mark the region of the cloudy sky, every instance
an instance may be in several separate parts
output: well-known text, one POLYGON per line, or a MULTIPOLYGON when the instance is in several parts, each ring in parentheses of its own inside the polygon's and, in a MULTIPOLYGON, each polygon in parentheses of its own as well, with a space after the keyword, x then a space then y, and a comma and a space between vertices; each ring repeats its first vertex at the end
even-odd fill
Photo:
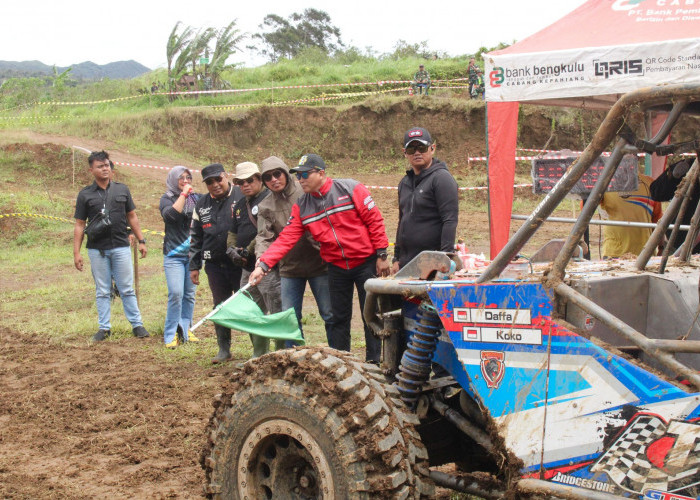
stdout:
MULTIPOLYGON (((458 2, 413 2, 390 0, 356 0, 348 2, 313 0, 268 0, 263 2, 158 0, 99 2, 83 0, 21 0, 3 3, 0 33, 0 60, 18 61, 37 60, 50 65, 64 66, 89 60, 98 64, 133 59, 152 69, 165 66, 165 45, 170 32, 177 21, 195 27, 223 27, 236 18, 241 31, 251 34, 256 32, 265 15, 274 13, 284 17, 311 7, 326 11, 334 24, 340 28, 343 42, 364 49, 371 46, 378 53, 390 52, 399 39, 412 44, 427 40, 429 49, 455 55, 471 53, 481 46, 493 46, 500 42, 520 40, 534 33, 583 4, 586 0, 462 0, 458 2)), ((265 61, 249 53, 240 53, 228 62, 241 62, 249 67, 265 61)))

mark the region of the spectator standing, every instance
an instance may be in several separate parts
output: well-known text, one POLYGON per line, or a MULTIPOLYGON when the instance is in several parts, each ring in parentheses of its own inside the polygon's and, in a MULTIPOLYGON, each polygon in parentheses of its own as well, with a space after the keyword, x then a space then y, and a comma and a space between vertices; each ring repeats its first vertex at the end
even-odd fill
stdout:
POLYGON ((427 250, 454 252, 459 208, 458 185, 448 170, 446 164, 435 157, 436 147, 427 129, 416 127, 409 130, 404 134, 403 145, 404 155, 410 166, 398 186, 399 216, 393 262, 393 272, 396 272, 421 252, 427 250))
MULTIPOLYGON (((366 187, 354 179, 332 179, 326 176, 326 164, 318 154, 303 155, 297 167, 289 171, 296 174, 304 192, 293 205, 288 224, 280 235, 260 257, 257 265, 248 282, 255 284, 277 264, 296 244, 307 230, 319 243, 321 258, 328 263, 328 273, 333 321, 329 333, 329 345, 333 348, 346 351, 350 351, 351 339, 350 330, 352 314, 353 285, 357 290, 360 306, 363 310, 366 293, 363 285, 367 279, 377 276, 388 276, 390 269, 386 250, 388 245, 383 218, 380 212, 366 187)), ((366 346, 366 361, 379 364, 381 352, 381 341, 376 338, 363 318, 366 346)))
POLYGON ((476 65, 475 58, 471 57, 468 66, 468 81, 469 85, 468 90, 470 98, 474 98, 477 97, 478 93, 474 91, 475 87, 479 88, 479 73, 481 72, 480 68, 476 65))
POLYGON ((196 286, 191 282, 189 269, 190 227, 195 205, 200 195, 193 192, 191 171, 183 166, 175 166, 170 171, 166 179, 167 192, 161 196, 159 207, 165 226, 165 235, 163 245, 163 264, 168 290, 168 300, 164 328, 164 342, 166 347, 173 348, 178 347, 181 336, 183 342, 200 340, 189 332, 193 317, 196 286))
MULTIPOLYGON (((658 221, 662 214, 661 203, 653 200, 650 192, 651 178, 645 175, 639 175, 638 189, 630 193, 605 192, 600 207, 607 212, 610 220, 652 223, 658 221)), ((605 226, 603 230, 603 258, 616 258, 626 254, 639 255, 652 233, 652 229, 648 228, 605 226)))
MULTIPOLYGON (((198 285, 201 267, 206 272, 215 307, 226 300, 240 288, 241 268, 232 264, 226 255, 226 240, 233 216, 233 206, 243 196, 240 189, 234 186, 229 182, 223 166, 215 162, 202 169, 202 176, 209 194, 201 196, 197 201, 193 212, 190 233, 190 279, 194 285, 198 285)), ((222 363, 231 359, 230 349, 231 339, 231 330, 219 325, 215 325, 218 346, 219 350, 212 363, 222 363)))
MULTIPOLYGON (((258 230, 258 217, 259 209, 258 204, 269 195, 269 190, 263 185, 259 168, 254 162, 244 162, 237 165, 235 171, 234 181, 240 188, 244 197, 237 202, 233 209, 233 218, 227 240, 227 253, 233 264, 242 267, 241 284, 247 283, 255 262, 255 241, 258 230)), ((275 269, 255 287, 250 289, 248 293, 265 314, 281 312, 280 282, 279 273, 275 269)), ((257 335, 250 334, 251 341, 253 346, 253 357, 259 357, 269 351, 269 338, 257 335)), ((277 348, 284 347, 284 341, 276 341, 277 348)))
MULTIPOLYGON (((301 325, 304 291, 308 282, 317 304, 320 315, 324 321, 327 339, 330 339, 329 332, 332 327, 332 316, 326 263, 321 259, 319 244, 307 232, 278 263, 281 286, 281 306, 283 311, 293 307, 297 317, 300 331, 304 332, 301 325)), ((255 246, 256 253, 263 254, 279 236, 287 224, 294 204, 304 192, 296 179, 289 175, 289 168, 279 157, 272 156, 262 161, 262 179, 271 194, 259 203, 258 230, 255 246)), ((286 347, 292 347, 295 343, 287 340, 286 347)))
POLYGON ((126 185, 111 180, 112 172, 108 153, 104 151, 90 153, 88 160, 89 170, 95 180, 93 184, 82 189, 79 193, 76 201, 74 235, 74 265, 79 271, 83 271, 84 263, 80 251, 84 235, 87 234, 88 240, 86 245, 96 289, 96 303, 98 315, 98 330, 92 338, 93 341, 102 341, 111 335, 111 286, 113 277, 120 295, 127 320, 131 323, 133 335, 139 338, 149 337, 148 331, 144 328, 133 285, 133 267, 127 230, 127 223, 138 241, 138 248, 142 259, 147 255, 146 241, 142 234, 131 193, 126 185))
POLYGON ((425 90, 425 94, 427 97, 431 85, 431 81, 428 73, 425 69, 424 64, 419 64, 419 70, 414 74, 414 78, 412 84, 414 94, 421 93, 425 90))

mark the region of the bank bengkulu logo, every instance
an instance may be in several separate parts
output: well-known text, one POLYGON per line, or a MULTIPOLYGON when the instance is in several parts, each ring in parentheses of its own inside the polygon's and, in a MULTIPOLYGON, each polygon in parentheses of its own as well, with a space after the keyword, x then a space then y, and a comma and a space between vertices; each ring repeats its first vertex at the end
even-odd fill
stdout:
POLYGON ((618 11, 625 11, 633 9, 640 4, 646 0, 615 0, 614 4, 612 5, 612 9, 618 11))
POLYGON ((494 67, 492 71, 489 73, 490 85, 493 88, 500 87, 503 82, 505 78, 504 75, 504 71, 502 67, 494 67))

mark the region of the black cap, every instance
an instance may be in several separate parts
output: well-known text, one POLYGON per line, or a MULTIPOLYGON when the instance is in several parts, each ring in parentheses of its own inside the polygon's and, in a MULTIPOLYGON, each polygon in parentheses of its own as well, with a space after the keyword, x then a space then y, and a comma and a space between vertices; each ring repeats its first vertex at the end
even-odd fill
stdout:
POLYGON ((407 131, 404 136, 404 148, 408 146, 412 142, 416 141, 421 143, 425 145, 431 145, 433 141, 430 134, 425 128, 416 127, 407 131))
POLYGON ((218 163, 214 163, 207 166, 202 169, 201 174, 204 181, 209 178, 218 177, 226 173, 225 172, 223 165, 218 163))
POLYGON ((297 166, 291 169, 290 168, 290 172, 302 172, 311 170, 316 169, 321 170, 325 170, 326 166, 324 161, 319 155, 315 154, 309 154, 301 157, 297 166))

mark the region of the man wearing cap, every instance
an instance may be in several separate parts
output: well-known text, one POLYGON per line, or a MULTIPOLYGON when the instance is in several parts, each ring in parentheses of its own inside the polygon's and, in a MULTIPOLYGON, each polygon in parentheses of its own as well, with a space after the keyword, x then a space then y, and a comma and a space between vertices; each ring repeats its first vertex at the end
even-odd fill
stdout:
POLYGON ((92 152, 88 158, 89 172, 94 176, 94 182, 80 191, 77 198, 75 207, 74 246, 74 264, 77 270, 83 272, 84 262, 80 252, 84 236, 87 235, 87 249, 96 290, 96 304, 98 315, 98 330, 91 339, 96 342, 105 340, 111 333, 111 292, 113 278, 119 292, 127 320, 132 324, 132 334, 138 338, 150 337, 144 326, 133 286, 133 272, 127 223, 138 240, 138 248, 142 259, 147 255, 146 241, 143 236, 130 191, 126 185, 112 180, 113 172, 113 165, 106 151, 92 152))
POLYGON ((414 78, 412 85, 414 94, 422 93, 425 88, 425 95, 427 96, 431 85, 431 81, 428 73, 425 69, 424 65, 420 63, 418 72, 415 73, 414 78))
POLYGON ((450 252, 454 251, 459 208, 458 189, 457 183, 449 172, 445 163, 434 157, 436 146, 427 130, 419 127, 414 127, 405 133, 403 143, 404 154, 410 166, 398 187, 399 211, 399 219, 394 251, 393 268, 394 273, 410 261, 422 251, 427 250, 450 252))
MULTIPOLYGON (((237 165, 235 170, 234 181, 241 190, 244 196, 233 206, 233 217, 227 239, 227 248, 226 252, 232 263, 242 269, 240 284, 247 284, 250 273, 254 268, 255 258, 255 240, 257 233, 257 221, 259 210, 258 204, 269 195, 269 191, 262 183, 260 171, 257 164, 250 162, 244 162, 237 165)), ((279 275, 276 269, 259 283, 257 287, 249 288, 249 294, 264 313, 269 314, 281 311, 280 285, 279 275)), ((261 336, 250 334, 251 341, 253 346, 253 357, 259 357, 269 351, 269 339, 261 336)), ((276 341, 277 348, 283 348, 284 341, 276 341)))
MULTIPOLYGON (((189 255, 190 261, 190 278, 195 285, 199 284, 200 271, 203 266, 207 276, 214 303, 214 307, 227 299, 240 288, 241 268, 232 264, 226 254, 226 241, 233 215, 233 204, 243 197, 241 190, 230 183, 222 165, 217 163, 206 166, 201 173, 209 194, 198 199, 193 212, 190 233, 191 238, 189 255)), ((212 360, 213 363, 222 363, 230 359, 231 330, 215 324, 219 352, 212 360)))
MULTIPOLYGON (((300 331, 304 332, 301 324, 304 293, 308 282, 317 304, 320 316, 324 319, 327 338, 332 324, 332 319, 327 271, 327 265, 320 257, 320 245, 307 232, 278 263, 281 282, 282 311, 293 307, 297 317, 300 331)), ((283 160, 274 155, 262 161, 261 168, 263 182, 271 194, 259 203, 258 232, 256 237, 255 248, 258 254, 263 254, 278 237, 287 224, 294 204, 304 192, 296 178, 289 175, 289 169, 283 160)), ((293 347, 294 341, 287 341, 285 347, 293 347)))
MULTIPOLYGON (((294 204, 288 223, 280 235, 260 257, 256 268, 251 275, 249 282, 255 284, 290 251, 307 230, 319 244, 322 259, 328 263, 328 275, 333 321, 327 337, 331 348, 350 351, 353 286, 357 289, 361 310, 364 306, 365 295, 364 284, 367 279, 377 276, 388 276, 390 269, 386 250, 388 245, 383 218, 380 212, 366 187, 354 179, 332 179, 326 176, 326 165, 322 158, 314 153, 302 157, 297 167, 289 171, 296 174, 304 192, 294 204)), ((366 361, 376 363, 380 361, 381 342, 373 334, 370 328, 364 323, 366 347, 366 361)))

